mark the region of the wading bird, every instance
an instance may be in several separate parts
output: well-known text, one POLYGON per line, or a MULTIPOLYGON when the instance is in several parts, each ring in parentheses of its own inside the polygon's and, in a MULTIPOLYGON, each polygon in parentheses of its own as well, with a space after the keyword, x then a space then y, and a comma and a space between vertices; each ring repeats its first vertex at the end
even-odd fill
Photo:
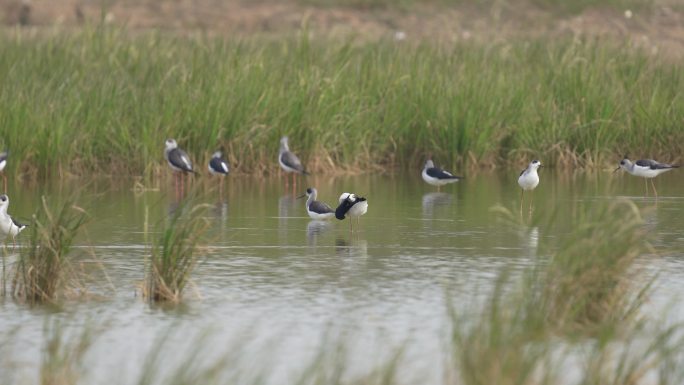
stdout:
POLYGON ((297 198, 302 198, 307 195, 306 208, 307 214, 313 219, 329 219, 335 216, 335 211, 329 206, 325 203, 316 200, 317 196, 317 190, 311 187, 306 190, 306 193, 297 198))
POLYGON ((170 167, 174 170, 174 174, 176 189, 177 196, 178 194, 179 177, 180 178, 181 186, 180 190, 182 196, 183 186, 182 173, 194 173, 193 167, 189 157, 186 152, 179 148, 175 140, 173 139, 167 139, 165 143, 165 148, 164 155, 170 167))
POLYGON ((8 152, 8 150, 6 150, 1 153, 0 154, 0 173, 2 173, 3 179, 4 190, 2 191, 7 194, 7 179, 4 170, 7 164, 8 152))
POLYGON ((5 238, 8 236, 12 237, 13 245, 13 249, 16 245, 16 236, 23 230, 28 226, 18 222, 10 216, 7 212, 9 204, 9 199, 7 195, 3 194, 0 197, 0 232, 5 238))
POLYGON ((353 232, 353 218, 357 218, 357 223, 360 227, 360 217, 366 213, 368 208, 368 203, 366 198, 357 196, 352 193, 343 193, 339 198, 340 203, 335 212, 335 217, 339 220, 343 220, 346 216, 350 216, 350 231, 353 232))
MULTIPOLYGON (((542 165, 539 160, 533 160, 526 169, 521 172, 518 179, 518 183, 522 189, 520 208, 521 212, 523 208, 524 196, 525 191, 531 191, 535 189, 539 183, 540 179, 537 171, 542 165)), ((532 202, 530 202, 530 211, 532 207, 532 202)))
POLYGON ((229 174, 229 167, 227 161, 223 157, 223 149, 220 149, 213 154, 209 162, 208 167, 209 172, 213 175, 220 175, 220 196, 222 196, 223 177, 229 174))
POLYGON ((679 165, 674 165, 662 163, 649 159, 642 159, 632 163, 625 154, 625 157, 621 160, 619 166, 613 171, 615 172, 622 169, 628 172, 629 174, 645 178, 646 196, 648 196, 648 179, 650 179, 656 199, 658 195, 653 180, 653 178, 663 173, 679 167, 679 165))
POLYGON ((432 160, 427 160, 424 166, 422 173, 422 177, 425 182, 431 185, 436 186, 439 192, 441 186, 451 183, 458 182, 462 177, 454 175, 435 166, 432 160))
MULTIPOLYGON (((300 160, 296 155, 289 150, 288 141, 288 136, 281 137, 280 144, 279 155, 278 160, 281 167, 285 172, 292 175, 293 182, 293 186, 296 185, 296 175, 299 174, 308 175, 308 173, 305 169, 300 160)), ((287 184, 287 178, 286 181, 287 184)))

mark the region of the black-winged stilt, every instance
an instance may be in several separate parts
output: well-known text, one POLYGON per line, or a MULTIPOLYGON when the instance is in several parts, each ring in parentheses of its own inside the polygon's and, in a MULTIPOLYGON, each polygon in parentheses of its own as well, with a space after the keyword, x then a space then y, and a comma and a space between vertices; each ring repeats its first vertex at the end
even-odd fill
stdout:
MULTIPOLYGON (((179 148, 175 140, 173 139, 167 139, 165 143, 165 148, 164 155, 170 167, 175 171, 176 185, 176 192, 178 195, 178 179, 182 173, 195 173, 189 157, 186 152, 179 148)), ((181 194, 182 196, 183 186, 181 184, 181 194)), ((181 178, 181 183, 183 182, 181 178)))
POLYGON ((15 239, 18 234, 28 226, 18 222, 7 213, 8 208, 9 204, 9 197, 5 194, 0 195, 0 196, 0 232, 4 237, 11 236, 13 241, 13 249, 16 245, 16 241, 15 239))
POLYGON ((223 149, 220 149, 213 154, 209 162, 208 167, 209 172, 213 175, 220 175, 220 195, 222 196, 223 177, 229 174, 229 168, 228 163, 223 157, 223 149))
POLYGON ((427 160, 422 171, 422 177, 425 182, 431 185, 436 186, 439 192, 441 186, 451 183, 458 182, 462 177, 454 175, 440 168, 434 166, 433 160, 427 160))
POLYGON ((7 164, 8 154, 9 154, 8 150, 6 150, 0 153, 0 173, 2 173, 3 179, 4 188, 3 192, 7 194, 7 179, 4 170, 7 164))
MULTIPOLYGON (((534 190, 539 183, 540 179, 537 171, 542 165, 539 160, 534 160, 529 163, 528 167, 521 172, 518 179, 518 183, 522 190, 520 207, 521 213, 523 208, 524 196, 524 192, 534 190)), ((530 211, 532 207, 532 203, 530 203, 530 211)))
POLYGON ((313 219, 329 219, 335 216, 335 211, 329 206, 325 203, 316 200, 317 196, 317 190, 311 187, 306 190, 306 193, 297 198, 301 198, 307 195, 306 208, 307 214, 313 219))
POLYGON ((305 169, 300 160, 296 155, 289 150, 288 141, 288 136, 281 137, 280 144, 279 155, 278 160, 281 167, 285 172, 293 176, 293 187, 296 183, 296 174, 308 175, 308 173, 305 169))
POLYGON ((622 169, 633 175, 645 178, 646 196, 648 196, 648 179, 650 179, 654 193, 656 199, 658 195, 653 180, 653 178, 663 173, 679 167, 679 165, 674 165, 663 163, 661 163, 651 159, 642 159, 632 163, 626 155, 620 162, 619 166, 613 171, 615 172, 622 169))
POLYGON ((368 208, 368 203, 366 198, 358 196, 352 193, 348 193, 344 192, 339 198, 340 203, 335 212, 335 217, 340 220, 344 220, 345 216, 350 216, 350 231, 354 232, 352 223, 353 218, 357 218, 357 222, 360 226, 360 217, 366 213, 368 208))

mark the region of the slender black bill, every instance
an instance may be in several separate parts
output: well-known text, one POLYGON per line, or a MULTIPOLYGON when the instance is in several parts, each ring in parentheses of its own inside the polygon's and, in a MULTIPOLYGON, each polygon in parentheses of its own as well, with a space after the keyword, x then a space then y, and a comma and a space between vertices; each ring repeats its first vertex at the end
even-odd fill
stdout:
POLYGON ((619 166, 613 171, 613 173, 616 172, 622 168, 619 166))
POLYGON ((306 197, 307 195, 308 194, 303 194, 301 195, 296 197, 296 199, 300 199, 306 197))

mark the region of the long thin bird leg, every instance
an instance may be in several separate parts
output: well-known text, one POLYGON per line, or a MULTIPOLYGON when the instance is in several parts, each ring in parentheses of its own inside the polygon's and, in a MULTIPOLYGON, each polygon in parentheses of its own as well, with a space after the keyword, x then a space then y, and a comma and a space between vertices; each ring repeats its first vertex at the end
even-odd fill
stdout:
MULTIPOLYGON (((529 213, 531 216, 533 203, 534 201, 533 196, 531 196, 529 207, 529 213)), ((533 194, 532 190, 531 193, 532 194, 533 194)))
POLYGON ((353 220, 350 216, 349 220, 350 226, 350 233, 353 233, 353 228, 352 223, 353 225, 353 220))
POLYGON ((525 189, 521 190, 521 194, 520 207, 520 212, 522 213, 523 208, 524 196, 524 190, 525 189))
POLYGON ((659 197, 658 196, 654 182, 653 178, 651 178, 651 184, 653 188, 655 198, 659 197))

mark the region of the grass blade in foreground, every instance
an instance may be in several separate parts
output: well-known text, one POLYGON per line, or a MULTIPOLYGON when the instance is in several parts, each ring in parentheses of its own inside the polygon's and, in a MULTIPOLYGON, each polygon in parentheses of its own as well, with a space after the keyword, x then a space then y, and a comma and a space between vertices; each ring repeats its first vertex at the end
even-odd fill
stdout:
MULTIPOLYGON (((639 210, 632 201, 623 200, 603 205, 587 207, 572 221, 572 229, 559 248, 549 259, 540 258, 523 272, 521 279, 513 280, 504 269, 484 308, 475 319, 458 317, 452 308, 453 320, 454 365, 465 384, 555 384, 562 380, 566 360, 573 362, 571 349, 574 340, 581 342, 604 341, 597 349, 595 354, 604 358, 627 351, 615 360, 604 359, 599 365, 588 365, 586 377, 615 372, 617 364, 626 366, 621 369, 639 376, 646 367, 640 362, 633 361, 624 345, 641 330, 642 323, 633 322, 651 287, 652 280, 647 278, 636 279, 634 265, 637 258, 650 250, 639 210)), ((553 213, 547 226, 564 225, 553 213)), ((657 352, 658 345, 643 354, 653 360, 657 352)), ((502 208, 509 220, 515 220, 515 215, 502 208)))
POLYGON ((564 241, 559 251, 552 257, 551 262, 544 270, 539 302, 534 304, 545 313, 547 321, 556 329, 568 331, 573 330, 584 330, 596 327, 619 327, 626 322, 633 320, 642 304, 653 280, 641 278, 634 271, 636 259, 650 250, 642 218, 638 208, 632 201, 619 200, 613 203, 590 209, 575 223, 576 229, 564 241))

